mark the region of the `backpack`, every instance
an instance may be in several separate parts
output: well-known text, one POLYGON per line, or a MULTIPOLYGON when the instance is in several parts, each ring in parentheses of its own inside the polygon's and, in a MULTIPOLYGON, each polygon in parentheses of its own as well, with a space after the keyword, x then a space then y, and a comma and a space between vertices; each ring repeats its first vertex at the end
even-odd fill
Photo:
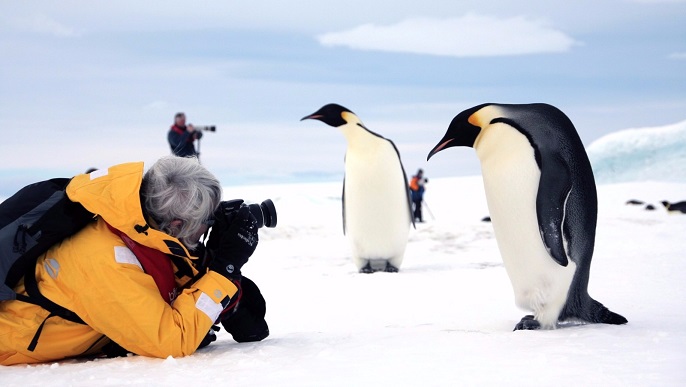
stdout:
POLYGON ((37 258, 55 244, 76 233, 94 219, 94 215, 78 204, 69 200, 64 191, 71 179, 57 178, 28 185, 0 204, 0 280, 0 301, 16 299, 18 295, 12 289, 29 270, 34 268, 37 258))
MULTIPOLYGON (((84 323, 76 314, 50 301, 39 292, 35 275, 36 260, 51 247, 80 230, 95 219, 95 215, 86 210, 81 204, 73 202, 66 196, 65 189, 71 180, 67 178, 56 178, 28 185, 0 204, 0 301, 18 300, 38 305, 50 312, 50 317, 58 316, 70 321, 84 323), (13 289, 23 277, 27 295, 16 294, 13 289)), ((41 325, 28 350, 34 349, 43 326, 41 325)))

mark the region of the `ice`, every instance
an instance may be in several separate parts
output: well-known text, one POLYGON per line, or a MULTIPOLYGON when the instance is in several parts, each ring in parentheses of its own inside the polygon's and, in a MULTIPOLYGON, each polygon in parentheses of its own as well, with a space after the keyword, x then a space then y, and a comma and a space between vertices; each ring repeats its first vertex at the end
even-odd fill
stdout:
POLYGON ((659 205, 654 212, 623 204, 631 198, 651 202, 686 199, 686 183, 664 182, 636 182, 599 185, 599 218, 596 245, 589 287, 592 296, 630 321, 626 326, 592 325, 571 326, 551 331, 511 331, 525 312, 515 308, 511 287, 498 252, 491 225, 480 221, 488 213, 480 177, 432 179, 427 186, 426 200, 433 217, 427 212, 426 221, 410 232, 406 256, 400 273, 357 274, 341 229, 341 183, 225 187, 224 198, 242 198, 255 202, 273 198, 279 215, 277 228, 260 230, 261 244, 242 272, 259 285, 267 301, 267 317, 272 335, 262 342, 238 344, 223 330, 215 343, 187 358, 155 359, 138 356, 114 359, 68 360, 46 365, 0 367, 0 383, 4 386, 178 385, 285 386, 417 385, 460 385, 567 386, 684 385, 686 381, 686 264, 683 239, 686 234, 686 216, 669 214, 659 205))
POLYGON ((607 135, 595 141, 588 147, 587 152, 592 163, 597 183, 604 183, 651 180, 656 181, 663 181, 686 182, 686 120, 675 124, 659 127, 621 130, 607 135))

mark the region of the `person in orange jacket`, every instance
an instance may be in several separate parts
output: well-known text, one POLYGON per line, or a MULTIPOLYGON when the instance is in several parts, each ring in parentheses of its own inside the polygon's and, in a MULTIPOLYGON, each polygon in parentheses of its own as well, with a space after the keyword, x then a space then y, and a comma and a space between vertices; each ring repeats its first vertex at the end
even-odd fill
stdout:
MULTIPOLYGON (((96 215, 97 219, 76 234, 50 249, 38 259, 35 272, 39 291, 49 300, 75 313, 83 321, 79 323, 54 316, 37 305, 17 300, 0 302, 0 364, 5 365, 45 362, 80 356, 97 356, 115 343, 126 352, 158 358, 187 356, 193 353, 204 343, 209 344, 208 333, 216 322, 230 319, 241 306, 235 307, 241 295, 241 281, 250 285, 252 299, 261 298, 255 284, 241 276, 241 268, 252 254, 258 243, 256 221, 247 208, 239 209, 230 221, 214 214, 222 199, 220 182, 195 159, 169 156, 158 160, 144 175, 142 163, 128 163, 74 177, 66 189, 67 196, 96 215), (213 222, 206 252, 199 240, 213 222), (210 259, 207 267, 199 264, 199 256, 210 259)), ((264 322, 260 334, 249 336, 254 340, 261 340, 269 334, 264 322)), ((19 294, 26 294, 24 280, 13 289, 19 294)))
POLYGON ((412 176, 409 186, 410 191, 411 195, 411 199, 413 204, 413 214, 415 222, 423 222, 422 207, 423 200, 423 196, 425 191, 425 185, 428 181, 428 179, 424 177, 422 169, 419 169, 416 175, 412 176))

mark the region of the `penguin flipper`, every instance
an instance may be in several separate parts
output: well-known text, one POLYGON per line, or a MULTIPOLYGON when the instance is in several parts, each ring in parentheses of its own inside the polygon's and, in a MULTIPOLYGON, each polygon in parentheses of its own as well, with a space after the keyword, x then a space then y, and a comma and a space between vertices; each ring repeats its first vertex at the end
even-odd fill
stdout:
POLYGON ((343 230, 343 234, 346 235, 346 225, 345 206, 345 176, 343 180, 342 197, 342 214, 343 230))
POLYGON ((536 200, 537 219, 543 243, 553 259, 564 268, 568 265, 568 260, 563 243, 563 227, 566 201, 571 191, 571 176, 567 164, 559 157, 555 155, 548 155, 540 165, 541 173, 536 200))

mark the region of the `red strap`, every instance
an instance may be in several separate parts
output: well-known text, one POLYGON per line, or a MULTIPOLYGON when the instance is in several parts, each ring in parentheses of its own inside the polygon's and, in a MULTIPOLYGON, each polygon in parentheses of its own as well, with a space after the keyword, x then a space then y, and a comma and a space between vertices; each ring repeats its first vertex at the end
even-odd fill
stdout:
POLYGON ((108 224, 109 229, 116 235, 119 236, 126 245, 134 254, 141 264, 145 273, 153 277, 162 297, 167 303, 171 304, 176 297, 177 293, 175 277, 171 261, 163 252, 140 244, 134 241, 124 233, 114 228, 108 224))
POLYGON ((217 322, 223 320, 232 314, 238 306, 239 303, 242 297, 242 289, 240 281, 230 280, 237 288, 237 292, 231 299, 231 301, 227 307, 221 312, 217 322))
MULTIPOLYGON (((187 129, 179 127, 176 124, 172 126, 170 130, 174 131, 175 132, 180 135, 184 135, 182 134, 186 133, 187 129)), ((187 143, 191 143, 196 139, 195 136, 196 135, 190 135, 186 140, 187 143)))
POLYGON ((186 130, 181 128, 176 125, 172 125, 170 129, 178 134, 182 134, 185 133, 186 130))

